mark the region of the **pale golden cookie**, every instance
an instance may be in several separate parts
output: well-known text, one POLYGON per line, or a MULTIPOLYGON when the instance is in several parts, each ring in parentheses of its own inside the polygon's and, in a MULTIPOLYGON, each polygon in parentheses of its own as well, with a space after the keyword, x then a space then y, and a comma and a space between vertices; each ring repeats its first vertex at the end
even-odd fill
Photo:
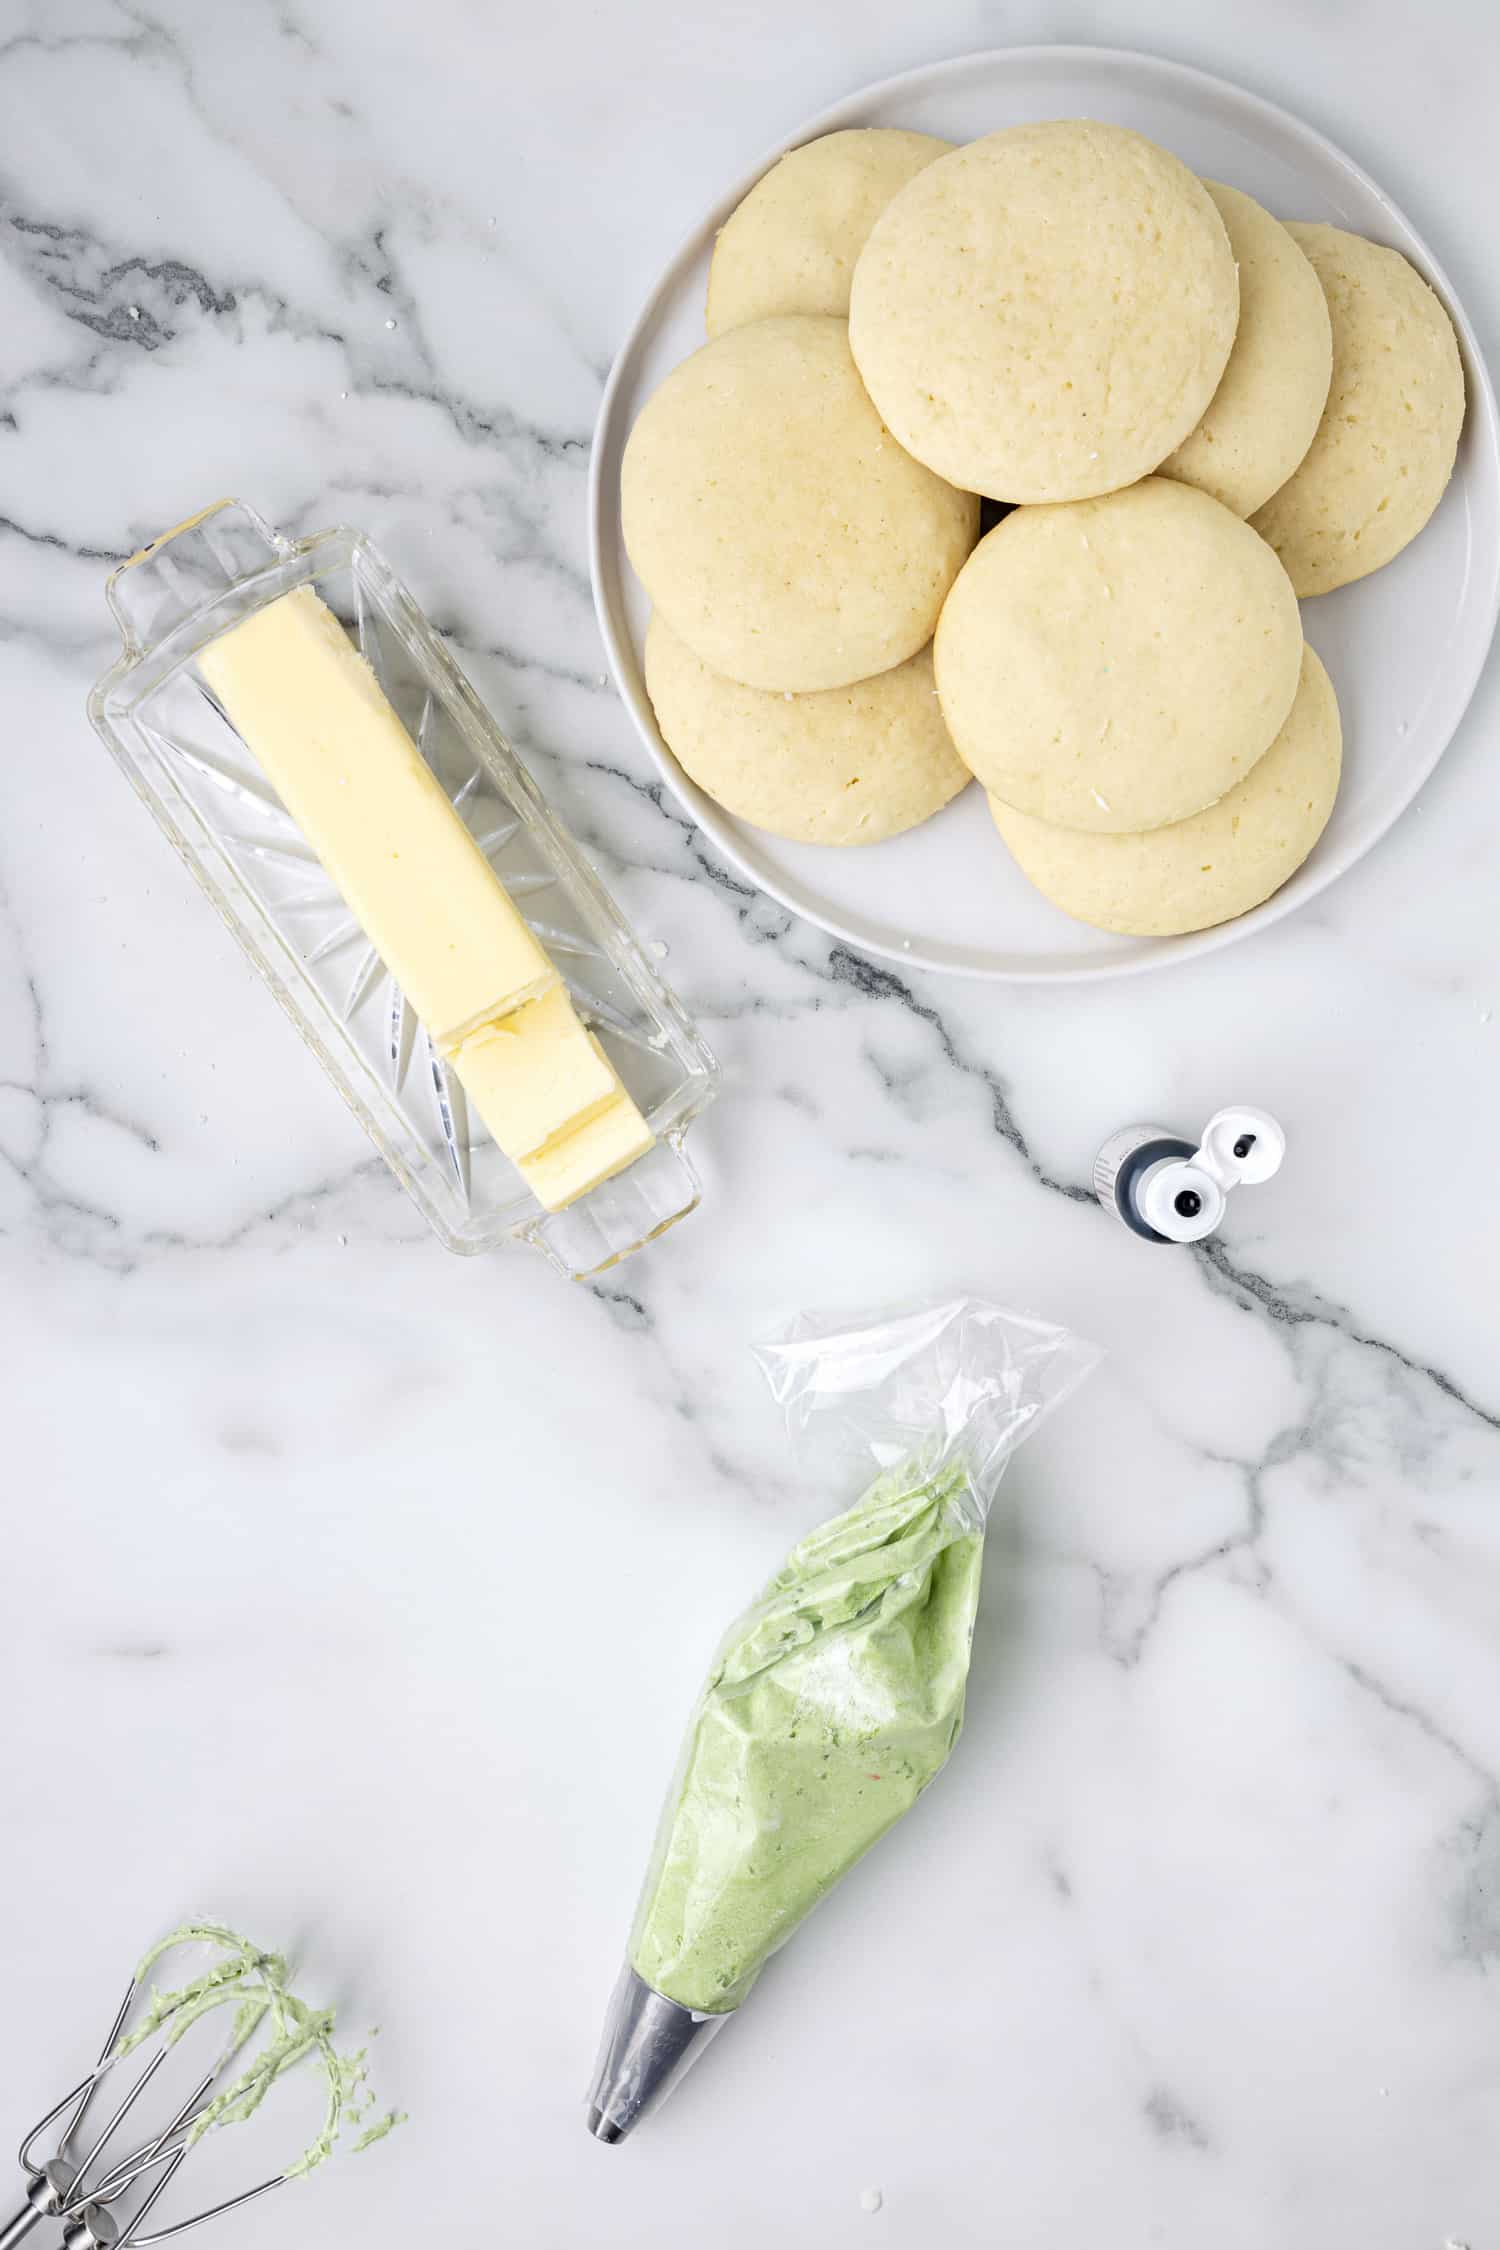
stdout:
POLYGON ((984 538, 960 574, 941 615, 935 646, 936 673, 944 714, 956 748, 990 793, 1041 819, 1080 829, 1121 832, 1161 826, 1201 810, 1243 779, 1282 727, 1297 689, 1302 639, 1296 596, 1274 553, 1250 527, 1205 494, 1162 477, 1098 499, 1014 511, 984 538))
POLYGON ((869 127, 827 134, 784 155, 739 204, 717 236, 708 280, 706 326, 710 338, 764 317, 795 313, 847 316, 853 267, 876 219, 894 195, 919 171, 954 145, 923 133, 869 127))
POLYGON ((1341 730, 1335 693, 1316 654, 1305 647, 1298 696, 1275 742, 1243 781, 1216 804, 1185 821, 1142 834, 1090 835, 1049 825, 990 800, 995 823, 1023 872, 1052 902, 1081 922, 1122 934, 1162 936, 1209 928, 1246 912, 1276 892, 1306 859, 1325 827, 1337 792, 1341 761, 1341 730))
POLYGON ((645 643, 646 682, 663 736, 688 777, 728 811, 760 828, 795 841, 839 845, 873 844, 917 825, 946 805, 972 778, 947 737, 935 691, 930 649, 864 682, 808 695, 781 695, 744 686, 708 670, 659 616, 653 616, 645 643))
POLYGON ((1286 228, 1241 190, 1203 181, 1224 222, 1239 269, 1240 315, 1234 345, 1221 381, 1199 426, 1161 466, 1161 473, 1199 487, 1243 517, 1251 516, 1292 474, 1310 447, 1328 396, 1332 363, 1332 343, 1327 301, 1315 271, 1286 228))
POLYGON ((1291 478, 1254 517, 1255 525, 1278 551, 1300 596, 1319 595, 1356 580, 1388 563, 1423 529, 1441 498, 1452 473, 1465 404, 1463 371, 1452 323, 1439 298, 1400 253, 1328 225, 1291 223, 1287 229, 1311 262, 1325 290, 1332 320, 1333 372, 1328 402, 1309 451, 1291 478))
POLYGON ((942 602, 977 534, 978 504, 909 457, 881 422, 855 370, 842 320, 790 315, 736 329, 702 347, 666 378, 635 421, 622 463, 622 527, 628 554, 655 605, 704 663, 734 679, 766 689, 810 692, 858 681, 907 659, 930 640, 942 602))
POLYGON ((947 480, 1000 500, 1040 503, 1096 495, 1128 484, 1155 469, 1198 424, 1224 372, 1237 325, 1238 283, 1228 237, 1207 190, 1180 161, 1133 131, 1087 120, 1014 125, 969 144, 923 169, 876 220, 856 268, 850 310, 851 347, 869 391, 900 442, 947 480))

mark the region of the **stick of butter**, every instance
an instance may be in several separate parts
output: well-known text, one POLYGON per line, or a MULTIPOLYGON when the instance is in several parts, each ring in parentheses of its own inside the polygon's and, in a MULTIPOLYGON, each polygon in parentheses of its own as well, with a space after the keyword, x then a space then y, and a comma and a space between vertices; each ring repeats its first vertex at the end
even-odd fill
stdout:
POLYGON ((650 1149, 655 1137, 600 1047, 581 1022, 550 958, 529 929, 336 617, 308 586, 280 598, 211 643, 198 659, 201 674, 439 1047, 448 1057, 487 1129, 547 1210, 561 1209, 650 1149))
POLYGON ((561 985, 464 1039, 450 1057, 468 1095, 497 1144, 514 1162, 526 1157, 560 1133, 589 1121, 624 1092, 618 1077, 577 1016, 566 990, 561 985))
POLYGON ((555 986, 558 974, 419 752, 364 659, 327 606, 305 585, 283 596, 210 643, 197 659, 201 674, 435 1041, 446 1051, 471 1031, 555 986))
POLYGON ((450 1058, 467 1092, 497 1144, 510 1157, 545 1208, 558 1210, 625 1166, 652 1145, 654 1137, 598 1043, 581 1022, 565 989, 560 986, 465 1039, 450 1058))
POLYGON ((519 1162, 518 1169, 541 1204, 548 1210, 559 1210, 635 1161, 654 1144, 654 1135, 634 1103, 622 1088, 618 1097, 591 1119, 558 1135, 519 1162))

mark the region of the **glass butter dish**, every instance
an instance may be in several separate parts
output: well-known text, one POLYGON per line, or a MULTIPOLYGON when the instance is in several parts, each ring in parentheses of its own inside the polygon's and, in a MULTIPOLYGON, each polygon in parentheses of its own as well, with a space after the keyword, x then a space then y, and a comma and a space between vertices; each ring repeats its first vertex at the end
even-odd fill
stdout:
POLYGON ((167 534, 112 573, 106 594, 123 636, 122 656, 92 691, 88 711, 95 728, 447 1249, 472 1254, 514 1237, 533 1242, 564 1272, 581 1279, 625 1257, 697 1207, 700 1183, 682 1144, 718 1085, 715 1059, 437 636, 376 548, 344 527, 290 542, 239 501, 225 501, 167 534), (575 1008, 656 1136, 653 1147, 561 1210, 546 1211, 470 1110, 456 1072, 420 1023, 383 960, 202 678, 197 659, 221 635, 297 588, 310 587, 349 633, 414 744, 565 983, 575 1008))

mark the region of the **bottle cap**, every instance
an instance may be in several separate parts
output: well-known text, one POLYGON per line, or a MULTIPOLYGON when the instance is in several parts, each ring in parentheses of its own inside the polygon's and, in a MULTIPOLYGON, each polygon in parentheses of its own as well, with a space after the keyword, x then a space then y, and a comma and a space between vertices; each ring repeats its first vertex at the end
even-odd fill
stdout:
POLYGON ((1134 1231, 1158 1242, 1192 1243, 1209 1237, 1221 1223, 1229 1193, 1237 1186, 1261 1184, 1277 1172, 1285 1154, 1285 1133, 1270 1113, 1237 1104, 1217 1112, 1204 1127, 1196 1147, 1158 1127, 1132 1127, 1111 1138, 1095 1163, 1095 1191, 1134 1231))

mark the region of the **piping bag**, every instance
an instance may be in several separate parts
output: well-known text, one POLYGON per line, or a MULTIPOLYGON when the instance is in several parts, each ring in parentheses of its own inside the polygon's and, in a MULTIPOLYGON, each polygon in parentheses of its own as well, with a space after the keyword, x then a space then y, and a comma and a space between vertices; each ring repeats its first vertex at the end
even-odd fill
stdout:
POLYGON ((927 1306, 850 1330, 804 1315, 756 1352, 803 1465, 828 1491, 862 1496, 800 1540, 758 1599, 731 1624, 693 1711, 652 1851, 622 1974, 610 2007, 586 2112, 590 2132, 607 2144, 622 2141, 740 2009, 765 1965, 827 1893, 910 1808, 946 1763, 961 1729, 988 1514, 1008 1455, 1096 1364, 1098 1352, 1064 1330, 968 1297, 927 1306))

